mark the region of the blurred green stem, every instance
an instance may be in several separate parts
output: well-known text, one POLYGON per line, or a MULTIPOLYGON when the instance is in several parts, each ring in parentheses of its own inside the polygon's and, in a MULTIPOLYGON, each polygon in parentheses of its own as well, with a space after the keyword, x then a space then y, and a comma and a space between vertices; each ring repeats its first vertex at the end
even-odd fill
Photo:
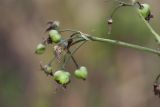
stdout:
POLYGON ((148 28, 153 35, 158 44, 160 45, 160 36, 151 26, 144 18, 140 13, 137 8, 137 12, 140 17, 144 23, 148 28))
MULTIPOLYGON (((109 39, 103 38, 101 38, 93 36, 86 34, 82 34, 84 35, 92 41, 103 42, 109 43, 113 45, 123 46, 126 47, 139 50, 142 51, 151 53, 155 54, 160 55, 160 51, 146 47, 141 46, 133 44, 120 41, 116 40, 109 39)), ((82 41, 86 41, 86 39, 82 38, 79 40, 77 40, 79 41, 75 43, 77 43, 82 41)))
MULTIPOLYGON (((139 8, 136 7, 136 11, 137 13, 140 17, 144 23, 148 28, 154 37, 158 44, 159 46, 160 44, 160 36, 151 26, 148 21, 145 20, 145 19, 139 11, 139 8)), ((111 15, 111 19, 112 18, 114 14, 120 7, 129 6, 135 6, 135 3, 133 4, 129 4, 122 1, 117 0, 115 1, 119 2, 120 6, 119 4, 114 10, 111 15)), ((138 2, 136 2, 140 7, 141 7, 141 4, 138 2)))
MULTIPOLYGON (((68 57, 66 55, 64 63, 62 66, 63 69, 65 69, 65 67, 66 65, 72 57, 73 62, 74 62, 78 70, 79 66, 75 59, 74 59, 73 55, 80 47, 86 43, 86 41, 83 42, 75 48, 72 52, 68 50, 69 52, 68 53, 69 56, 68 57)), ((84 40, 82 39, 80 42, 84 40)), ((76 42, 79 43, 79 42, 76 42)), ((66 54, 67 55, 67 54, 66 54)))

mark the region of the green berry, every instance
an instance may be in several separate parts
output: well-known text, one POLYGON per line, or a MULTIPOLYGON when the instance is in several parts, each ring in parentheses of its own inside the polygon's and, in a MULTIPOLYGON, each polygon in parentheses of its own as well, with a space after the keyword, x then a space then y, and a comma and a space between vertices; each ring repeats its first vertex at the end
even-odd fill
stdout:
POLYGON ((60 71, 56 71, 54 74, 54 75, 53 79, 58 83, 64 85, 68 84, 70 81, 70 73, 62 70, 58 70, 60 71))
POLYGON ((41 43, 37 45, 35 52, 37 54, 43 54, 44 53, 46 48, 44 44, 41 43))
POLYGON ((57 30, 50 30, 49 33, 49 37, 51 38, 52 42, 57 43, 61 41, 61 36, 58 32, 57 30))
POLYGON ((74 72, 74 73, 77 78, 85 80, 87 78, 88 72, 86 67, 83 66, 81 67, 74 72))
POLYGON ((142 8, 139 8, 139 11, 144 18, 147 18, 150 14, 150 8, 149 4, 141 4, 142 6, 142 8))

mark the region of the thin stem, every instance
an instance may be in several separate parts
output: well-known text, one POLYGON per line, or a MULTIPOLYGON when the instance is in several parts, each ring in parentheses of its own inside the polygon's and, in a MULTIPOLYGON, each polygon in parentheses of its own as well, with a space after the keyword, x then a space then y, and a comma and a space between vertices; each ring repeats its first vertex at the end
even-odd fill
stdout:
POLYGON ((123 6, 133 6, 133 4, 127 3, 120 0, 114 0, 120 4, 123 4, 123 6))
MULTIPOLYGON (((153 35, 155 39, 158 43, 160 46, 160 36, 151 26, 140 13, 137 8, 137 12, 140 17, 145 24, 151 32, 153 35)), ((134 4, 130 4, 123 2, 119 0, 115 0, 118 2, 119 2, 120 6, 119 4, 113 11, 111 15, 111 19, 115 13, 120 7, 127 6, 134 6, 134 4)), ((140 8, 144 7, 138 2, 136 2, 139 6, 140 8)))
POLYGON ((113 18, 114 15, 117 10, 123 6, 121 3, 120 5, 119 5, 116 7, 114 9, 110 17, 113 18))
POLYGON ((81 38, 71 44, 71 46, 72 46, 78 43, 86 40, 87 39, 81 38))
MULTIPOLYGON (((83 45, 87 42, 85 41, 83 42, 72 51, 71 54, 72 55, 83 45)), ((84 38, 84 40, 85 40, 85 39, 84 38)))
POLYGON ((65 29, 63 30, 59 30, 59 32, 66 32, 66 31, 74 33, 73 32, 75 33, 79 31, 75 30, 69 29, 65 29))
MULTIPOLYGON (((85 35, 88 39, 89 37, 90 41, 94 41, 103 42, 109 43, 113 45, 123 46, 126 47, 138 50, 151 53, 155 54, 160 55, 160 51, 150 48, 141 46, 139 45, 128 43, 116 40, 109 39, 103 38, 101 38, 93 36, 83 33, 81 34, 85 35)), ((81 37, 81 38, 71 44, 71 46, 72 46, 78 43, 83 41, 87 41, 87 40, 81 37)), ((77 32, 74 30, 73 30, 73 31, 77 32)), ((147 21, 146 23, 148 23, 147 21)))
POLYGON ((69 49, 68 52, 68 53, 72 59, 77 69, 79 68, 79 65, 71 53, 69 49))
MULTIPOLYGON (((83 42, 79 45, 71 52, 69 52, 69 56, 67 57, 66 58, 67 53, 65 56, 65 60, 63 65, 62 68, 65 68, 66 65, 69 61, 71 57, 74 62, 77 68, 79 68, 79 66, 75 59, 74 59, 73 55, 80 47, 86 43, 86 41, 85 41, 83 42)), ((84 40, 85 40, 85 39, 84 38, 84 40)))
POLYGON ((55 57, 53 57, 48 64, 50 66, 52 66, 52 64, 55 60, 55 57))
POLYGON ((118 6, 114 8, 113 12, 112 12, 110 17, 112 18, 118 9, 121 9, 119 8, 126 6, 124 7, 129 6, 135 6, 133 4, 129 4, 121 1, 116 1, 120 3, 119 4, 118 6))
POLYGON ((137 12, 140 17, 144 23, 148 28, 153 35, 158 44, 160 45, 160 36, 151 26, 144 18, 137 9, 137 12))
POLYGON ((156 78, 155 83, 158 83, 159 77, 160 79, 160 74, 158 74, 158 76, 156 78))
POLYGON ((61 69, 65 70, 66 61, 67 57, 67 54, 65 54, 63 62, 63 66, 62 64, 61 69))
MULTIPOLYGON (((86 35, 91 41, 104 42, 109 43, 113 45, 123 46, 126 47, 138 50, 151 53, 155 54, 160 55, 160 51, 146 47, 145 47, 138 45, 124 42, 116 40, 109 39, 96 37, 95 36, 87 35, 86 35)), ((87 41, 83 38, 80 39, 75 42, 71 44, 71 46, 76 44, 82 41, 87 41)))
POLYGON ((153 49, 141 46, 137 45, 124 42, 121 41, 108 39, 96 37, 92 36, 86 35, 89 39, 93 41, 104 42, 109 43, 113 45, 117 45, 126 47, 135 49, 140 50, 146 52, 152 53, 155 54, 160 55, 160 51, 153 49))

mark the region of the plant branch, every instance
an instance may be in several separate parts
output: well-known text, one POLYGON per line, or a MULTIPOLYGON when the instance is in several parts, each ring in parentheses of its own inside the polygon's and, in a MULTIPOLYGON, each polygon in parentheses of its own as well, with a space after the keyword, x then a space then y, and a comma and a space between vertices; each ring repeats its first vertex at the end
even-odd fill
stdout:
POLYGON ((68 52, 68 53, 72 59, 77 69, 79 68, 79 65, 75 59, 69 49, 68 52))
POLYGON ((148 28, 153 35, 158 44, 160 45, 160 36, 151 26, 144 18, 140 13, 140 11, 139 13, 137 8, 137 12, 140 17, 144 23, 148 28))
MULTIPOLYGON (((65 68, 65 66, 69 61, 71 59, 72 57, 72 59, 78 69, 79 67, 79 66, 75 59, 74 59, 73 55, 80 47, 86 43, 87 42, 82 40, 86 40, 85 39, 81 40, 84 41, 82 43, 76 47, 73 51, 68 53, 69 56, 65 59, 65 61, 63 65, 63 68, 65 68)), ((75 42, 77 43, 81 42, 80 40, 79 42, 75 42)))
MULTIPOLYGON (((151 53, 155 54, 160 55, 160 51, 155 49, 150 48, 141 46, 139 45, 128 43, 117 40, 108 39, 104 38, 101 38, 89 35, 81 32, 81 35, 83 35, 87 37, 90 41, 105 42, 110 44, 115 45, 126 47, 138 50, 151 53)), ((152 33, 156 35, 155 38, 160 44, 160 37, 153 29, 148 23, 149 22, 146 22, 144 18, 143 19, 143 15, 142 18, 152 32, 152 33)), ((80 38, 76 41, 71 44, 71 46, 75 45, 76 44, 83 41, 89 41, 82 37, 80 38)), ((64 30, 64 32, 66 31, 70 31, 79 32, 79 31, 68 29, 66 30, 64 30)))
MULTIPOLYGON (((155 54, 160 55, 160 51, 146 47, 145 47, 138 45, 124 42, 117 40, 108 39, 102 38, 97 37, 86 34, 82 34, 84 35, 90 39, 92 41, 103 42, 108 43, 114 45, 122 46, 134 49, 142 51, 151 53, 155 54)), ((81 38, 81 39, 72 44, 73 45, 78 43, 82 41, 87 41, 83 38, 81 38)))
MULTIPOLYGON (((145 19, 142 15, 142 13, 141 15, 138 9, 136 9, 137 13, 140 17, 144 23, 148 28, 152 34, 159 45, 160 45, 160 36, 151 26, 145 19)), ((132 7, 136 4, 129 4, 119 0, 114 0, 120 3, 119 4, 113 11, 111 15, 111 19, 112 18, 116 11, 121 7, 128 6, 132 6, 132 7)), ((140 6, 141 9, 142 7, 142 6, 139 2, 135 2, 140 6)), ((136 8, 137 8, 137 7, 136 6, 136 8)))

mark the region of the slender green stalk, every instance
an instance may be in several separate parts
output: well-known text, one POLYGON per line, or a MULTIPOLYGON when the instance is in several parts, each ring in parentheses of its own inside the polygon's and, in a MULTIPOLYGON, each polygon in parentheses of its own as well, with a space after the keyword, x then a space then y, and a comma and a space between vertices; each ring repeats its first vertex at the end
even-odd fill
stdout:
MULTIPOLYGON (((140 13, 138 10, 137 6, 136 8, 137 14, 138 14, 144 23, 148 28, 153 35, 158 44, 160 45, 160 36, 151 26, 140 13)), ((132 6, 132 7, 136 4, 130 4, 117 0, 115 0, 121 4, 117 6, 114 10, 111 15, 112 18, 114 14, 120 7, 128 6, 132 6)), ((141 4, 139 2, 135 2, 140 6, 141 8, 141 4)))
POLYGON ((153 49, 141 46, 137 45, 124 42, 121 41, 108 39, 102 38, 97 37, 93 36, 86 35, 87 37, 93 41, 96 41, 109 43, 113 45, 117 45, 126 47, 135 49, 147 52, 153 53, 159 55, 160 55, 160 51, 153 49))
POLYGON ((69 29, 65 29, 63 30, 59 30, 59 32, 64 32, 68 31, 73 33, 77 33, 79 31, 75 30, 69 29))
POLYGON ((71 56, 71 52, 68 50, 69 53, 71 58, 72 58, 73 61, 77 69, 79 68, 79 65, 73 56, 72 54, 71 56))
MULTIPOLYGON (((124 42, 117 40, 108 39, 104 38, 101 38, 93 36, 83 33, 81 34, 85 35, 89 40, 90 38, 90 41, 104 42, 109 43, 113 45, 116 45, 130 48, 142 51, 151 53, 155 54, 160 55, 160 51, 158 50, 146 47, 134 44, 124 42)), ((72 46, 80 42, 85 41, 89 41, 85 39, 81 37, 81 38, 71 44, 71 46, 72 46)))
POLYGON ((153 35, 158 44, 160 45, 160 36, 151 26, 144 18, 139 12, 137 8, 137 12, 140 17, 144 23, 148 28, 153 35))
MULTIPOLYGON (((79 67, 79 66, 75 59, 74 59, 73 55, 80 47, 86 43, 86 41, 83 42, 79 45, 71 52, 68 53, 68 57, 65 56, 65 60, 63 66, 62 64, 62 68, 65 68, 66 64, 68 63, 71 58, 72 58, 72 59, 78 69, 79 67)), ((84 37, 83 40, 85 40, 84 37)), ((79 42, 81 42, 80 40, 79 42)), ((77 41, 77 43, 78 43, 78 42, 77 41)), ((67 55, 67 54, 66 53, 66 55, 67 55)))
MULTIPOLYGON (((116 40, 115 40, 110 39, 102 38, 97 37, 82 33, 84 34, 82 35, 84 35, 92 41, 103 42, 109 43, 113 45, 123 46, 126 47, 138 50, 151 53, 155 54, 160 55, 160 51, 150 48, 141 46, 139 45, 128 43, 116 40)), ((86 39, 82 38, 80 39, 71 45, 72 46, 82 41, 86 41, 86 39)))

